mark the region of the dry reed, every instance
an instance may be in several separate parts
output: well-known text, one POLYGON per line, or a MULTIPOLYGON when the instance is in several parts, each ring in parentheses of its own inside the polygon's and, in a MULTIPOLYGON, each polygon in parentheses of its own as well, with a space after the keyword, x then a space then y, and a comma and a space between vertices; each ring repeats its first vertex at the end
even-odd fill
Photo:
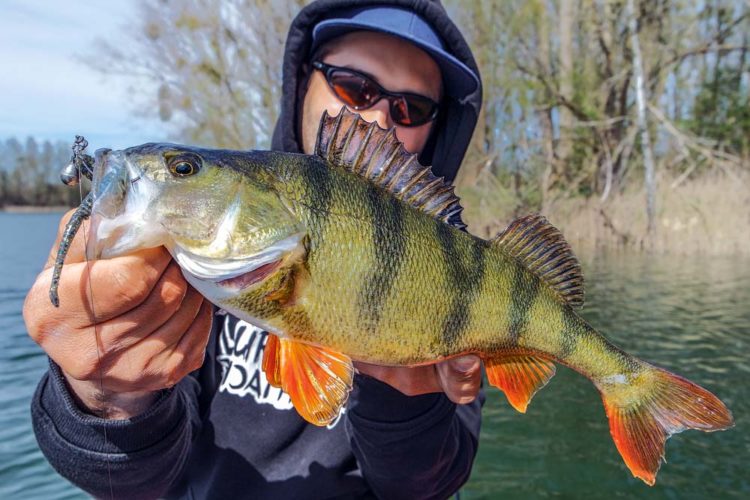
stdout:
MULTIPOLYGON (((582 251, 624 249, 637 249, 669 254, 750 255, 750 175, 739 173, 724 173, 714 172, 705 174, 673 187, 673 179, 661 177, 657 197, 657 229, 651 239, 646 236, 645 190, 641 187, 632 187, 620 193, 613 193, 604 204, 597 198, 570 198, 555 202, 544 215, 563 232, 573 248, 582 251)), ((472 233, 484 237, 494 235, 507 225, 516 206, 513 193, 491 176, 490 180, 459 190, 466 208, 465 218, 472 233)))

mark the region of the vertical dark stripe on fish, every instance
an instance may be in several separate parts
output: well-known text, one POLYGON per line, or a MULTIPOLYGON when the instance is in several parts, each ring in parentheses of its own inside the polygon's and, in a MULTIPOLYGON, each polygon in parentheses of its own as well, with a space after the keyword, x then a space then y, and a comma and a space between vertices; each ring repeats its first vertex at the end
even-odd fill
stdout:
POLYGON ((437 236, 442 247, 445 266, 448 272, 448 287, 446 291, 451 301, 451 308, 443 323, 441 335, 443 348, 450 349, 464 333, 469 325, 469 317, 471 301, 479 291, 485 274, 485 248, 479 239, 472 239, 471 254, 463 256, 457 247, 455 239, 456 235, 455 230, 443 223, 437 223, 437 236))
POLYGON ((532 307, 539 291, 539 280, 528 272, 520 265, 516 265, 516 268, 513 274, 513 281, 511 293, 510 322, 509 334, 513 345, 517 345, 520 336, 525 330, 529 322, 528 314, 532 307))
POLYGON ((574 351, 580 338, 580 334, 579 330, 580 324, 576 319, 574 313, 566 307, 562 311, 563 319, 564 331, 560 333, 563 337, 560 350, 556 355, 562 360, 567 360, 574 351))
POLYGON ((406 248, 406 236, 404 231, 403 208, 398 200, 392 197, 383 196, 378 187, 370 185, 367 189, 367 200, 372 228, 372 243, 374 251, 374 264, 370 276, 362 285, 358 298, 358 305, 361 320, 369 331, 373 332, 377 330, 384 307, 403 265, 406 248))
POLYGON ((332 200, 332 180, 329 166, 323 163, 306 166, 300 169, 308 199, 309 206, 314 209, 310 211, 314 223, 319 225, 319 234, 322 235, 324 226, 327 220, 332 200))

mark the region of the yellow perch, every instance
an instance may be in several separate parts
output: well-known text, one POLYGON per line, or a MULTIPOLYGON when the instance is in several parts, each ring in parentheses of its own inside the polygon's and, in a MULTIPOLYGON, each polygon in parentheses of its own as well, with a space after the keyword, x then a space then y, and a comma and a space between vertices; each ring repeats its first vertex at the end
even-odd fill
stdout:
POLYGON ((460 220, 461 207, 450 186, 432 175, 387 132, 343 110, 337 117, 323 117, 315 156, 259 151, 242 152, 201 149, 168 144, 148 144, 120 151, 99 153, 95 164, 90 257, 110 257, 161 244, 170 250, 189 282, 216 305, 271 332, 263 363, 269 381, 287 392, 302 417, 320 426, 334 419, 347 398, 353 379, 352 359, 385 365, 423 365, 466 353, 476 353, 483 359, 490 384, 502 390, 515 409, 524 413, 531 398, 555 374, 555 362, 566 365, 589 378, 601 392, 615 445, 634 475, 653 485, 668 436, 686 429, 721 430, 734 425, 729 410, 714 395, 691 382, 631 356, 610 343, 574 312, 583 302, 583 281, 579 265, 560 232, 538 214, 518 219, 491 242, 469 235, 460 220))

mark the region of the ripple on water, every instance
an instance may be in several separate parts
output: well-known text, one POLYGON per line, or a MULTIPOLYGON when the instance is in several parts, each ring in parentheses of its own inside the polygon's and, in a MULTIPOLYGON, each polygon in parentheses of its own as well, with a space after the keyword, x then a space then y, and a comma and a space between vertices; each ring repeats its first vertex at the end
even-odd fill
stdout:
POLYGON ((682 375, 712 390, 728 405, 737 420, 734 430, 712 433, 686 432, 669 439, 666 453, 669 463, 661 467, 656 486, 651 488, 632 478, 612 443, 599 395, 591 383, 563 367, 544 390, 536 395, 525 416, 515 412, 494 388, 488 388, 478 457, 472 476, 462 493, 465 498, 671 498, 675 499, 740 498, 750 497, 750 476, 746 473, 750 457, 750 390, 746 381, 750 366, 747 353, 750 334, 750 260, 733 258, 671 258, 630 255, 601 255, 583 260, 587 291, 582 316, 624 350, 682 375))
POLYGON ((0 214, 0 232, 3 236, 3 243, 0 247, 0 260, 4 265, 0 278, 0 387, 0 448, 0 498, 17 499, 25 498, 53 499, 86 498, 84 494, 55 473, 39 451, 31 428, 29 404, 37 383, 47 366, 47 358, 41 350, 26 334, 21 311, 25 295, 44 262, 55 235, 60 214, 0 214))

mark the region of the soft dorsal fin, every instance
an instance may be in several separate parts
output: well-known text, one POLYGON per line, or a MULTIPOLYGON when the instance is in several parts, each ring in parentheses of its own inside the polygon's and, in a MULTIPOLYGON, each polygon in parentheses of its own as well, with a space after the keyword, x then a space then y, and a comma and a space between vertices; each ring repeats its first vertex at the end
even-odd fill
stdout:
POLYGON ((583 306, 584 296, 583 277, 579 262, 560 231, 547 221, 545 217, 539 214, 534 214, 517 219, 493 240, 493 244, 501 246, 504 250, 553 288, 557 293, 562 301, 573 307, 583 306))
POLYGON ((396 137, 395 129, 385 130, 376 123, 367 122, 358 115, 342 108, 338 115, 333 117, 324 112, 321 121, 315 149, 315 154, 332 164, 357 174, 365 178, 396 196, 400 200, 442 221, 461 229, 466 227, 460 216, 462 208, 452 186, 441 178, 434 176, 429 168, 420 164, 416 154, 408 153, 396 137))

